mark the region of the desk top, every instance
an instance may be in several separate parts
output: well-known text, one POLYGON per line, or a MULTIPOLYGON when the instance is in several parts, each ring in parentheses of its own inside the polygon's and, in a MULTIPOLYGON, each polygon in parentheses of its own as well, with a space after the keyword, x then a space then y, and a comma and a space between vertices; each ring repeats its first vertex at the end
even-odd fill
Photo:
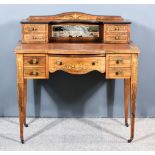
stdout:
POLYGON ((94 43, 57 43, 39 44, 23 44, 20 42, 18 42, 15 49, 14 48, 15 53, 32 53, 53 54, 97 54, 118 53, 139 53, 139 49, 137 48, 136 44, 132 42, 129 44, 112 44, 94 43))

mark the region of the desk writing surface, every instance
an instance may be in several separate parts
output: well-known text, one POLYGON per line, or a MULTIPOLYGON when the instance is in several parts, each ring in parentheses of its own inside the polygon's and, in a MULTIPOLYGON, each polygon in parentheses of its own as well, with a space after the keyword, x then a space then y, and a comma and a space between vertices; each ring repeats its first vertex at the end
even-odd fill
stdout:
POLYGON ((31 44, 33 43, 27 44, 23 44, 20 42, 19 42, 16 47, 15 50, 16 53, 40 53, 59 54, 96 54, 117 53, 139 53, 139 51, 135 44, 131 42, 130 44, 112 44, 94 43, 57 43, 39 44, 31 44))

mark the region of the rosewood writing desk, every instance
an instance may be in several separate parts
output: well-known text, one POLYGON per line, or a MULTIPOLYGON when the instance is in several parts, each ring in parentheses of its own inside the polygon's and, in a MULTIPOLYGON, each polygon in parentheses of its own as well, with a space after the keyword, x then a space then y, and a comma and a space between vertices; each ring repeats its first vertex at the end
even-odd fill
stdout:
POLYGON ((29 127, 26 123, 26 105, 27 79, 49 79, 49 73, 53 73, 60 70, 73 74, 85 74, 94 70, 98 71, 106 77, 106 79, 124 79, 124 83, 125 121, 125 125, 128 126, 128 100, 130 95, 130 106, 131 128, 131 135, 128 142, 132 141, 134 137, 135 110, 137 87, 138 61, 138 55, 139 51, 136 45, 130 41, 130 21, 126 20, 119 16, 100 16, 92 15, 76 12, 69 12, 51 16, 31 16, 21 22, 22 26, 22 41, 17 43, 15 50, 16 55, 17 73, 18 95, 19 114, 20 122, 20 134, 21 142, 24 143, 24 138, 23 134, 24 126, 29 127))

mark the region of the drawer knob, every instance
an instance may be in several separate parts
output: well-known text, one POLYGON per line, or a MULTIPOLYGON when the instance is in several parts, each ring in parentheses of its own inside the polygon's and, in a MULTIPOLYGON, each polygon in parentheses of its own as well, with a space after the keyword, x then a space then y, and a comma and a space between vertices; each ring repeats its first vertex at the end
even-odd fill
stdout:
POLYGON ((39 73, 34 71, 30 73, 30 75, 37 76, 39 75, 39 73))
POLYGON ((37 28, 33 27, 29 27, 28 30, 29 31, 37 31, 37 28))
POLYGON ((119 36, 117 36, 116 35, 115 40, 119 40, 119 36))
POLYGON ((31 60, 30 63, 31 64, 38 64, 38 60, 35 58, 31 60))
POLYGON ((94 62, 92 62, 93 67, 96 63, 94 62))
POLYGON ((119 29, 119 27, 115 27, 115 30, 118 31, 119 29))
POLYGON ((123 62, 123 60, 121 59, 117 60, 116 59, 116 64, 119 64, 123 62))
POLYGON ((62 65, 62 61, 56 61, 57 66, 58 65, 62 65))
POLYGON ((33 36, 33 37, 31 38, 36 39, 38 38, 33 36))
POLYGON ((121 75, 122 73, 122 71, 119 71, 115 72, 115 75, 121 75))
POLYGON ((33 27, 32 30, 33 31, 37 31, 37 28, 33 27))

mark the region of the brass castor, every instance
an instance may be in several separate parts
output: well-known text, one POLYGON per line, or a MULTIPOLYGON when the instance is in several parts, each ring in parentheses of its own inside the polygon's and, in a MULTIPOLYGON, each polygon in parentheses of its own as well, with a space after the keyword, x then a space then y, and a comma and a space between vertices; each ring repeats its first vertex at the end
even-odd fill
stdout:
POLYGON ((128 143, 131 143, 133 139, 134 138, 130 138, 128 141, 128 143))
POLYGON ((25 127, 28 127, 28 124, 24 124, 25 127))
POLYGON ((24 144, 24 140, 21 139, 21 143, 24 144))
POLYGON ((125 126, 128 127, 130 125, 127 123, 125 123, 125 126))

